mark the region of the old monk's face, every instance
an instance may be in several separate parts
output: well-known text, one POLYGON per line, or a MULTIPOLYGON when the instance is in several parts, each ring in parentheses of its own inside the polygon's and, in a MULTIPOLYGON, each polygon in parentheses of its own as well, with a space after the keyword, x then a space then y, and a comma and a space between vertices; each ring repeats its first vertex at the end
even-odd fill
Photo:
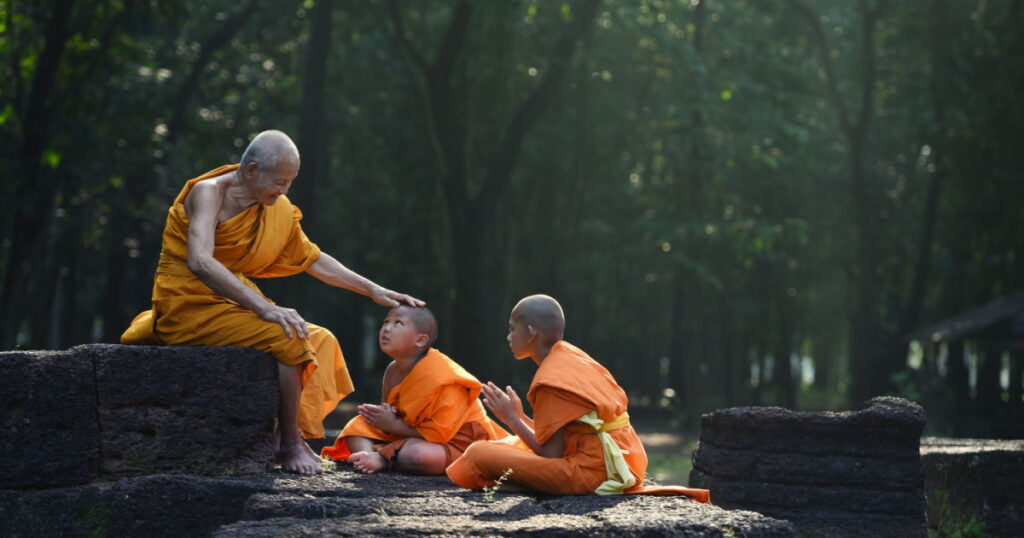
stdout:
POLYGON ((286 194, 299 171, 299 167, 298 163, 292 160, 282 159, 274 169, 263 171, 257 174, 256 192, 259 203, 269 206, 274 205, 279 197, 286 194))

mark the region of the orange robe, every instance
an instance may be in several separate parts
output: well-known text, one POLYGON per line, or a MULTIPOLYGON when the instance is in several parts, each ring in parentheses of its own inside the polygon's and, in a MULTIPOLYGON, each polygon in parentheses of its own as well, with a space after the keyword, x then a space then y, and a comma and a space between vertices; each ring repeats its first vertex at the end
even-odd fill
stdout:
POLYGON ((708 502, 708 491, 672 486, 647 488, 642 485, 647 465, 647 457, 639 438, 628 422, 626 395, 607 370, 581 350, 565 341, 559 341, 540 364, 531 384, 527 398, 534 411, 534 429, 537 441, 544 445, 559 429, 564 427, 564 456, 560 458, 547 458, 534 453, 515 436, 500 441, 475 443, 457 460, 448 467, 447 474, 457 484, 468 489, 479 489, 491 485, 509 469, 508 481, 551 494, 587 494, 596 492, 610 477, 606 464, 605 449, 594 429, 578 422, 583 416, 595 411, 597 418, 611 426, 606 432, 621 451, 635 484, 625 489, 624 493, 647 493, 684 495, 702 502, 708 502))
MULTIPOLYGON (((407 376, 389 392, 386 402, 398 408, 400 416, 428 442, 443 445, 447 456, 446 465, 452 463, 473 441, 504 438, 510 435, 488 417, 478 397, 481 391, 481 383, 457 363, 438 350, 431 348, 425 356, 417 362, 407 376)), ((333 447, 323 447, 320 456, 336 460, 346 460, 350 453, 345 437, 356 436, 382 441, 374 448, 388 460, 389 468, 397 451, 408 440, 382 431, 370 425, 360 415, 346 424, 333 447)))
MULTIPOLYGON (((236 164, 220 167, 187 182, 169 210, 162 241, 162 249, 153 287, 152 309, 139 314, 121 337, 122 344, 197 346, 243 346, 266 351, 284 365, 305 364, 298 422, 305 437, 324 437, 322 420, 353 387, 338 342, 328 330, 309 323, 310 339, 289 338, 279 324, 262 320, 257 314, 214 292, 187 268, 189 222, 183 203, 195 183, 231 172, 240 166, 236 164)), ((215 230, 214 256, 245 285, 263 295, 249 277, 265 278, 293 275, 307 270, 320 256, 320 249, 306 237, 300 226, 301 212, 283 195, 271 207, 257 203, 218 225, 215 230)))

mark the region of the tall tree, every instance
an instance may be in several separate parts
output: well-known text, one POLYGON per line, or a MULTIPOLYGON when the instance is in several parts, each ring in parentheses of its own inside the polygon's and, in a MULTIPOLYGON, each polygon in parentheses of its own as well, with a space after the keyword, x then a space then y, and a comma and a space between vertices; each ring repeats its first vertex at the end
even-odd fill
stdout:
POLYGON ((21 203, 15 204, 12 224, 8 238, 12 242, 6 257, 7 265, 0 294, 0 345, 7 350, 11 347, 20 328, 27 306, 25 302, 26 292, 33 288, 32 274, 42 268, 32 266, 33 259, 38 259, 37 251, 48 244, 55 195, 59 187, 59 174, 51 167, 43 168, 43 154, 48 148, 52 133, 50 128, 56 109, 52 97, 61 60, 72 33, 70 22, 76 0, 54 0, 47 11, 48 16, 43 47, 36 64, 26 106, 18 115, 23 134, 14 197, 21 203))
POLYGON ((876 25, 887 7, 887 0, 879 0, 873 5, 867 0, 859 0, 858 5, 861 18, 859 99, 853 100, 859 103, 851 109, 848 97, 844 95, 826 35, 819 17, 811 8, 797 0, 789 0, 789 4, 804 18, 810 27, 825 75, 825 83, 847 145, 849 170, 849 193, 853 202, 856 237, 856 263, 853 279, 855 283, 851 329, 850 356, 852 381, 851 396, 855 402, 868 398, 887 384, 887 375, 892 369, 883 364, 877 342, 879 330, 876 324, 876 314, 879 280, 877 272, 879 258, 875 215, 876 211, 871 200, 870 174, 866 165, 869 128, 875 106, 874 88, 876 81, 876 25))
MULTIPOLYGON (((509 187, 523 140, 548 105, 561 84, 577 43, 589 33, 599 3, 594 0, 583 0, 573 5, 571 18, 548 60, 548 65, 535 88, 518 106, 485 161, 471 168, 474 163, 467 157, 470 141, 465 117, 457 100, 466 91, 452 74, 459 58, 466 53, 463 49, 473 10, 469 1, 456 3, 433 60, 427 60, 408 39, 397 0, 389 0, 389 11, 396 35, 407 58, 411 61, 422 80, 421 91, 429 138, 434 146, 441 169, 441 181, 451 233, 454 259, 452 281, 457 284, 455 292, 454 324, 463 330, 455 346, 456 356, 470 358, 490 356, 496 342, 501 342, 499 331, 478 322, 483 315, 488 319, 500 316, 501 305, 494 300, 502 295, 504 269, 494 242, 499 239, 495 225, 494 215, 509 187)), ((485 376, 495 371, 493 362, 485 361, 479 365, 485 376)))

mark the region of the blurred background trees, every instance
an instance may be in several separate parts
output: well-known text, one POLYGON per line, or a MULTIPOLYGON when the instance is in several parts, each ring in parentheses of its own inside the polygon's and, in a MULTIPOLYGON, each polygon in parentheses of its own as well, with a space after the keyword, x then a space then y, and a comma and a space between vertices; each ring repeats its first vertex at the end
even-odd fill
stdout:
MULTIPOLYGON (((1022 319, 1012 311, 1009 320, 948 342, 907 334, 1024 288, 1024 132, 1022 10, 1020 1, 779 0, 514 1, 495 3, 379 0, 356 4, 340 2, 51 0, 0 2, 0 295, 2 348, 61 348, 94 341, 113 342, 148 302, 167 207, 186 179, 238 158, 252 135, 272 127, 291 133, 304 157, 290 196, 305 212, 304 229, 323 249, 381 284, 420 296, 437 312, 443 328, 439 346, 479 376, 527 388, 533 367, 512 361, 504 342, 508 312, 520 296, 541 291, 556 296, 567 310, 567 337, 608 366, 630 393, 632 406, 667 409, 687 428, 709 409, 738 405, 781 405, 804 409, 844 409, 876 394, 902 394, 925 404, 935 434, 1021 436, 1022 319)), ((375 343, 383 308, 302 276, 259 283, 267 295, 337 333, 359 388, 375 387, 385 363, 375 343)))

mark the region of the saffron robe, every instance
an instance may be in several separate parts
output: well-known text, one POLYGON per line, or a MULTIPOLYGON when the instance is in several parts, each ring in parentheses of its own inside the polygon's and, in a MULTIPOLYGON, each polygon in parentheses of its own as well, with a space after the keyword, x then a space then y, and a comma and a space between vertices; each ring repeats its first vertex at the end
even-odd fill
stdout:
MULTIPOLYGON (((240 346, 258 349, 273 355, 279 363, 287 365, 304 364, 298 424, 305 437, 324 437, 322 420, 353 387, 338 342, 328 330, 309 323, 310 339, 289 338, 280 324, 262 320, 257 314, 214 292, 187 268, 189 220, 184 207, 185 197, 198 182, 235 171, 239 164, 223 166, 188 181, 169 209, 162 240, 162 249, 155 277, 152 299, 153 308, 138 315, 121 337, 122 344, 197 346, 240 346)), ((293 275, 307 270, 320 256, 320 249, 306 237, 300 226, 301 212, 283 195, 271 207, 257 203, 216 226, 213 256, 246 286, 263 295, 250 277, 266 278, 293 275)))
MULTIPOLYGON (((430 348, 401 382, 391 389, 385 401, 398 409, 401 418, 428 442, 443 445, 446 453, 446 465, 452 463, 473 441, 505 438, 510 435, 488 417, 478 397, 481 391, 481 383, 457 363, 436 349, 430 348)), ((356 416, 345 426, 334 445, 322 448, 321 457, 345 461, 351 453, 346 440, 351 435, 382 441, 375 448, 388 462, 390 468, 397 452, 408 439, 396 436, 373 427, 362 416, 356 416)))
POLYGON ((469 489, 479 489, 491 485, 509 469, 508 481, 551 494, 640 493, 684 495, 701 502, 709 502, 708 491, 674 486, 646 487, 642 485, 647 465, 647 457, 639 438, 628 422, 626 395, 608 371, 583 351, 565 341, 559 341, 540 364, 531 384, 527 398, 534 411, 534 431, 538 443, 545 444, 559 429, 564 427, 564 457, 548 458, 534 453, 517 436, 498 441, 475 443, 445 471, 456 484, 469 489), (608 487, 615 473, 609 452, 618 450, 620 488, 608 487), (599 433, 591 426, 591 422, 610 425, 599 433), (615 446, 609 449, 602 442, 602 434, 615 446))

